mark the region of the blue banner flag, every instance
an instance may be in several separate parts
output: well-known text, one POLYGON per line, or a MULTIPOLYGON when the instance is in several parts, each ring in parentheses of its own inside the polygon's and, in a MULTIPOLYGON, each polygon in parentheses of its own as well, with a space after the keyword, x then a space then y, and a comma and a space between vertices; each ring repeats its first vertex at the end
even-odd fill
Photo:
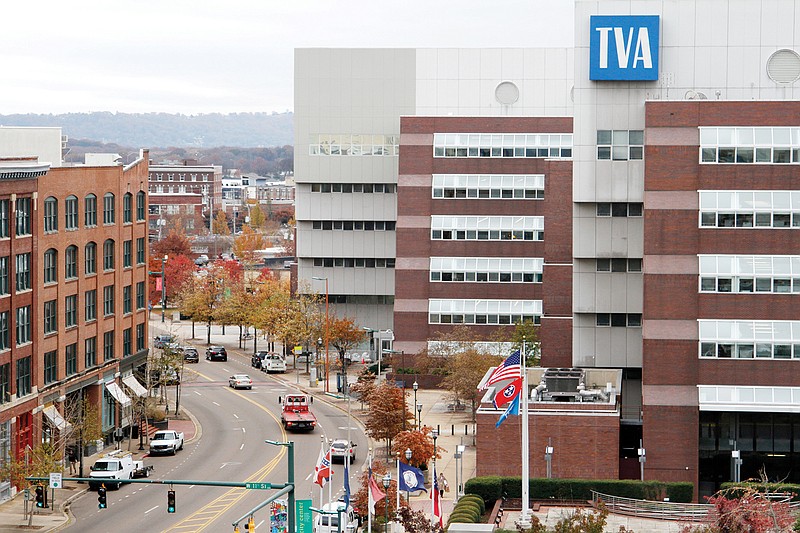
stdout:
POLYGON ((348 466, 350 461, 345 457, 344 464, 345 462, 344 469, 344 498, 345 508, 349 507, 350 503, 351 495, 349 479, 349 470, 348 466))
POLYGON ((423 472, 419 469, 410 465, 400 462, 400 476, 398 490, 413 492, 422 490, 427 492, 424 486, 424 477, 423 472))
POLYGON ((496 424, 497 429, 506 419, 510 415, 519 415, 520 399, 520 395, 517 395, 513 401, 511 402, 506 410, 500 417, 496 424))

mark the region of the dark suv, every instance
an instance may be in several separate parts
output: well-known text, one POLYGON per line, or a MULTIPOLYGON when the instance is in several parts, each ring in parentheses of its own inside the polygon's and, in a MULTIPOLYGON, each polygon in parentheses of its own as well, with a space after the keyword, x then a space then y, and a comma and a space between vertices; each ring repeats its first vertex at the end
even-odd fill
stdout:
POLYGON ((266 351, 259 351, 251 357, 251 366, 257 369, 261 369, 263 364, 264 358, 270 353, 266 351))
POLYGON ((197 350, 193 347, 189 346, 186 346, 182 349, 184 361, 188 363, 199 363, 199 355, 197 350))
POLYGON ((206 351, 206 360, 213 361, 227 361, 227 353, 226 349, 222 346, 209 346, 206 351))

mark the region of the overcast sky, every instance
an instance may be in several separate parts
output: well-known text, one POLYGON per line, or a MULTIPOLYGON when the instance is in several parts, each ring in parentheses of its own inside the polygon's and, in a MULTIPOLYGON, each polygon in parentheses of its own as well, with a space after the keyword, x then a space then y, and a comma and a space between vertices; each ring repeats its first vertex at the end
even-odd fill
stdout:
POLYGON ((3 27, 0 36, 0 114, 109 111, 114 112, 159 112, 193 114, 219 112, 283 112, 293 110, 293 48, 302 47, 563 47, 573 45, 573 0, 327 0, 80 0, 74 1, 30 0, 7 2, 3 7, 3 27))

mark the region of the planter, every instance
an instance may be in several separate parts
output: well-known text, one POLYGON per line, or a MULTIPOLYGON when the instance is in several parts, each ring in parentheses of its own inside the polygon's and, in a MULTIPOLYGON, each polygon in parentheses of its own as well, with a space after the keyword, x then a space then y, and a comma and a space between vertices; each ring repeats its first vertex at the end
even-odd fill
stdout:
POLYGON ((149 420, 148 421, 148 425, 157 429, 158 430, 164 430, 168 429, 168 419, 160 420, 162 421, 156 421, 151 419, 149 420))

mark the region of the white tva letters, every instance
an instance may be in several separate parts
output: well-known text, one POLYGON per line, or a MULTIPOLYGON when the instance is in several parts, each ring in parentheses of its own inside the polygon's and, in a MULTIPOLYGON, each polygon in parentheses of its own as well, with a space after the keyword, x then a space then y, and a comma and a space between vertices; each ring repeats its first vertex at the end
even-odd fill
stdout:
MULTIPOLYGON (((599 34, 599 68, 603 69, 608 68, 609 42, 609 34, 613 29, 618 66, 621 69, 629 68, 628 64, 631 50, 631 45, 633 40, 634 28, 630 26, 626 37, 622 27, 599 27, 595 29, 599 34)), ((650 45, 649 31, 647 27, 639 27, 637 33, 636 46, 634 51, 633 60, 630 68, 636 68, 640 62, 643 68, 648 69, 652 68, 652 57, 650 45)))

